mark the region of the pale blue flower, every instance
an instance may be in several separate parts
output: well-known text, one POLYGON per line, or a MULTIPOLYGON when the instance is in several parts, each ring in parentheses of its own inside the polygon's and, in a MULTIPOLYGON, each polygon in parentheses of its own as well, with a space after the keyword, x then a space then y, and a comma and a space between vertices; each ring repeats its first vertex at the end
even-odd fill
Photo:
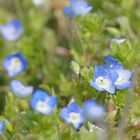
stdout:
POLYGON ((17 40, 21 35, 23 31, 23 26, 22 25, 18 20, 14 19, 12 20, 11 20, 5 24, 4 25, 0 25, 0 31, 4 40, 11 41, 17 40))
POLYGON ((0 120, 0 135, 2 135, 4 131, 5 127, 5 121, 4 120, 0 120))
POLYGON ((91 99, 90 99, 86 101, 85 101, 83 105, 83 110, 86 117, 92 121, 96 121, 102 119, 104 116, 105 112, 105 108, 101 105, 97 104, 96 101, 95 101, 91 99))
POLYGON ((31 107, 36 111, 41 113, 45 115, 47 115, 51 114, 54 109, 54 108, 57 104, 57 100, 56 97, 53 96, 49 94, 42 90, 36 90, 33 94, 31 99, 30 102, 31 107))
POLYGON ((83 112, 81 108, 78 104, 74 102, 70 102, 67 107, 63 108, 62 109, 60 112, 60 116, 66 123, 70 124, 77 130, 79 130, 80 126, 85 122, 85 118, 83 112))
POLYGON ((34 86, 24 86, 21 82, 16 80, 12 80, 10 83, 10 89, 12 93, 19 97, 26 97, 32 94, 34 88, 32 87, 34 86))
POLYGON ((92 10, 92 6, 89 5, 86 0, 80 0, 82 1, 74 0, 70 0, 70 5, 69 6, 65 6, 63 9, 64 15, 70 17, 74 17, 80 15, 85 15, 91 11, 92 10))
POLYGON ((9 76, 9 77, 13 77, 20 73, 21 72, 25 71, 27 63, 26 60, 22 54, 18 52, 18 53, 8 55, 4 60, 3 63, 3 67, 7 72, 9 76))

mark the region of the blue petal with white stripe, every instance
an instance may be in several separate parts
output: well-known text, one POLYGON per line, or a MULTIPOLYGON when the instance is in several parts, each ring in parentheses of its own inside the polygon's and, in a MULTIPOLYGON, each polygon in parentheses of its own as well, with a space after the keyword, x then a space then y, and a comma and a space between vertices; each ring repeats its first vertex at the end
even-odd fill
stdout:
POLYGON ((4 60, 3 63, 3 67, 7 72, 9 77, 13 77, 20 73, 21 72, 25 71, 27 64, 26 60, 22 54, 18 52, 18 53, 8 55, 4 60))
POLYGON ((24 86, 21 82, 16 80, 12 80, 10 83, 10 89, 12 93, 19 97, 26 97, 32 94, 34 88, 32 87, 34 86, 24 86))
POLYGON ((54 109, 54 108, 57 104, 57 100, 56 97, 53 96, 49 94, 44 91, 39 89, 40 90, 36 90, 33 94, 31 99, 30 102, 31 107, 36 111, 41 113, 45 115, 47 115, 51 114, 54 109))

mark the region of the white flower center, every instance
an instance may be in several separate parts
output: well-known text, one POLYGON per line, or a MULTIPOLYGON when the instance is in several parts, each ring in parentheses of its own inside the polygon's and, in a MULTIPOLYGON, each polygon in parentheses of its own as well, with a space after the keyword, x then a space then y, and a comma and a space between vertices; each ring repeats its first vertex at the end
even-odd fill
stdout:
POLYGON ((12 59, 9 65, 9 70, 11 70, 11 71, 15 69, 16 68, 21 68, 22 66, 21 61, 17 58, 16 57, 12 59))
POLYGON ((69 115, 69 121, 75 123, 80 122, 80 114, 79 113, 71 112, 69 115))
POLYGON ((102 77, 98 77, 95 82, 96 84, 97 85, 103 88, 109 86, 110 84, 110 83, 106 78, 102 77))
POLYGON ((46 102, 40 100, 40 101, 37 102, 36 106, 36 110, 42 113, 45 113, 48 109, 49 111, 49 107, 46 103, 46 102))

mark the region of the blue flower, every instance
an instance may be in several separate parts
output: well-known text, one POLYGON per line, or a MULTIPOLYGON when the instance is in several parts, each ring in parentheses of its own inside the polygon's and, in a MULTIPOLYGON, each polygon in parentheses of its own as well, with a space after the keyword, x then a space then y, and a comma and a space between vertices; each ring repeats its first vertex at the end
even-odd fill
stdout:
POLYGON ((75 129, 78 130, 83 123, 85 122, 85 118, 82 110, 78 104, 74 102, 70 102, 70 104, 68 104, 68 106, 62 109, 60 113, 60 116, 66 123, 71 124, 72 124, 75 129))
POLYGON ((3 134, 5 127, 5 121, 4 120, 0 120, 0 135, 3 134))
POLYGON ((16 54, 11 54, 7 56, 4 60, 3 65, 3 67, 7 72, 9 76, 9 77, 13 77, 17 75, 18 73, 23 72, 26 68, 27 63, 24 57, 21 53, 14 53, 16 54))
POLYGON ((13 41, 18 39, 22 33, 23 31, 23 26, 22 25, 18 20, 14 19, 10 21, 3 25, 0 25, 0 31, 4 39, 8 41, 13 41))
POLYGON ((112 94, 116 93, 115 92, 115 84, 114 84, 118 77, 118 74, 115 72, 105 68, 101 66, 96 66, 94 69, 94 78, 90 81, 90 85, 96 89, 100 91, 107 91, 112 94))
POLYGON ((26 97, 32 94, 34 88, 32 87, 34 86, 29 86, 25 87, 21 82, 16 80, 12 80, 10 83, 10 88, 11 92, 17 96, 22 97, 26 97))
POLYGON ((99 120, 104 116, 105 112, 105 108, 101 105, 97 104, 96 101, 90 99, 86 101, 85 101, 83 105, 83 110, 86 117, 93 121, 95 121, 99 120))
POLYGON ((42 90, 36 90, 33 94, 31 99, 30 102, 31 107, 36 111, 41 113, 45 115, 47 115, 51 114, 51 113, 54 109, 55 105, 56 107, 57 101, 56 97, 53 96, 49 94, 42 90))
POLYGON ((70 5, 69 6, 65 6, 63 9, 64 15, 70 17, 74 17, 80 15, 85 15, 91 11, 92 10, 92 6, 91 6, 84 0, 79 1, 75 0, 70 0, 70 5))
POLYGON ((132 87, 132 83, 129 79, 131 78, 132 74, 132 72, 128 70, 124 69, 123 68, 121 64, 115 59, 111 56, 108 56, 104 57, 105 64, 103 65, 106 67, 107 67, 112 70, 116 72, 119 76, 115 82, 116 88, 119 89, 125 89, 130 87, 131 85, 132 87))

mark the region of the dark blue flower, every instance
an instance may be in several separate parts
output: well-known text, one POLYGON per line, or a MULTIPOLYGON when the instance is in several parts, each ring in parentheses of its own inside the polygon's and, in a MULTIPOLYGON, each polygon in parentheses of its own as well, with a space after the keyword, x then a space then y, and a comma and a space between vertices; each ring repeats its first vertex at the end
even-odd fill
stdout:
POLYGON ((70 0, 70 5, 69 6, 65 6, 63 9, 64 15, 70 17, 74 17, 80 15, 85 15, 91 11, 92 10, 92 6, 89 5, 86 0, 80 0, 82 1, 74 0, 70 0))
POLYGON ((21 82, 16 80, 12 80, 10 83, 10 88, 11 92, 17 96, 22 97, 26 97, 32 94, 34 88, 32 87, 34 86, 24 86, 21 82))
POLYGON ((9 76, 9 77, 13 77, 17 75, 19 73, 25 71, 27 63, 24 57, 21 53, 14 53, 16 54, 11 54, 7 56, 4 60, 3 65, 3 67, 7 72, 9 76))
POLYGON ((85 122, 85 118, 82 110, 78 104, 74 102, 70 102, 72 103, 68 104, 68 106, 62 109, 60 113, 60 116, 66 123, 71 124, 72 124, 75 129, 78 130, 83 123, 85 122))
POLYGON ((0 120, 0 135, 3 134, 5 127, 5 121, 4 120, 0 120))
POLYGON ((54 109, 55 105, 56 107, 57 101, 56 97, 53 96, 49 94, 42 90, 36 90, 33 94, 31 99, 30 102, 31 107, 38 112, 43 113, 41 114, 47 115, 51 114, 51 113, 54 109))
POLYGON ((18 20, 14 19, 10 21, 3 25, 0 25, 0 31, 4 39, 8 41, 13 41, 18 39, 21 35, 23 31, 23 26, 22 25, 18 20))
POLYGON ((83 105, 83 110, 86 117, 91 120, 94 121, 100 120, 104 115, 105 113, 105 108, 101 105, 97 104, 96 101, 95 101, 91 99, 90 99, 86 101, 85 101, 83 105))
POLYGON ((90 81, 90 85, 96 89, 100 91, 104 91, 104 90, 109 92, 110 93, 114 94, 115 92, 115 81, 117 80, 118 76, 119 75, 115 72, 105 68, 101 66, 96 66, 94 69, 94 76, 92 80, 90 81))

